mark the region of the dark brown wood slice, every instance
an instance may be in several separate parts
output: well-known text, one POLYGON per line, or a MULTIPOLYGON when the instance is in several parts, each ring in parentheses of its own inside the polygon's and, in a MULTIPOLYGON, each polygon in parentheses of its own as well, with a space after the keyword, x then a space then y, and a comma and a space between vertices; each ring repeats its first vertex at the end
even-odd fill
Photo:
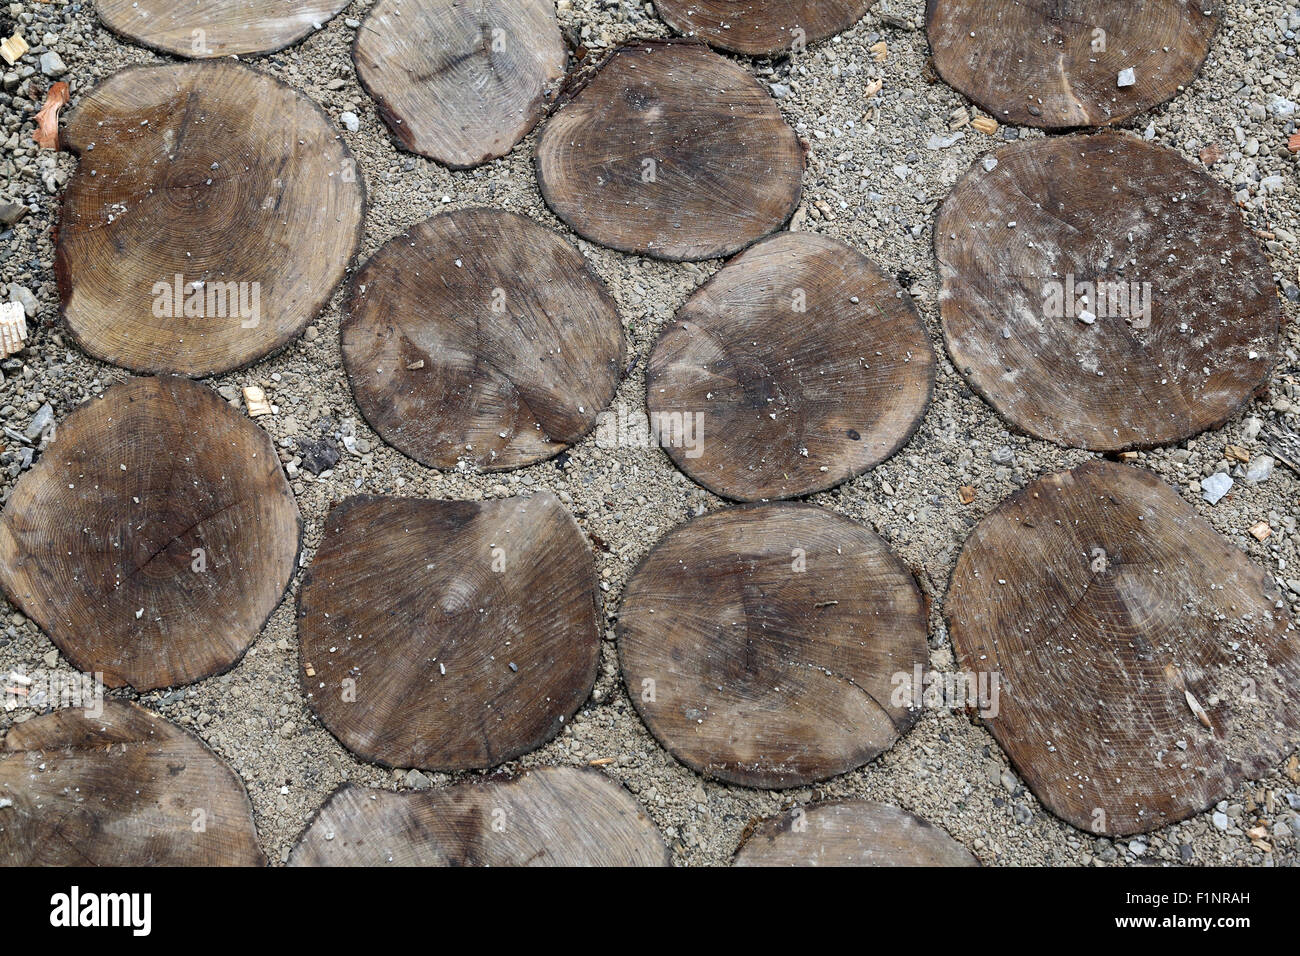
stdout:
POLYGON ((347 5, 347 0, 96 0, 95 8, 104 24, 113 32, 151 48, 184 57, 205 58, 276 52, 294 44, 325 24, 347 5))
POLYGON ((932 392, 936 356, 909 296, 873 262, 844 243, 810 233, 784 233, 764 240, 734 259, 689 299, 651 353, 647 374, 647 405, 664 449, 683 472, 720 495, 746 501, 795 497, 830 488, 870 469, 896 452, 918 427, 932 392))
POLYGON ((517 214, 477 207, 435 216, 385 244, 358 274, 342 336, 343 360, 360 410, 386 442, 425 465, 451 469, 463 462, 491 471, 517 468, 553 456, 586 434, 614 395, 625 357, 624 333, 615 302, 578 252, 553 231, 517 214))
POLYGON ((799 50, 804 44, 826 39, 853 27, 874 4, 875 0, 654 0, 657 12, 674 29, 684 34, 701 38, 717 48, 740 54, 762 56, 799 50))
POLYGON ((591 768, 547 767, 529 770, 514 779, 462 784, 439 791, 395 793, 345 784, 332 795, 303 834, 290 856, 290 866, 417 866, 450 867, 586 866, 619 867, 668 866, 669 853, 658 831, 626 789, 591 768))
POLYGON ((0 517, 0 584, 13 602, 38 624, 78 669, 101 673, 107 686, 129 685, 144 690, 192 682, 228 669, 242 656, 278 604, 296 567, 301 517, 270 437, 206 387, 178 378, 133 378, 76 409, 58 428, 57 439, 18 482, 0 517))
POLYGON ((250 801, 241 779, 200 740, 178 726, 134 704, 105 699, 101 709, 65 708, 11 727, 0 750, 0 866, 265 866, 257 839, 250 801))
POLYGON ((552 493, 530 497, 471 502, 371 497, 351 497, 328 512, 324 537, 299 597, 299 629, 304 668, 303 689, 325 726, 359 757, 390 766, 448 770, 492 767, 535 749, 556 735, 592 691, 600 652, 594 560, 580 529, 552 493))
POLYGON ((677 759, 704 775, 744 786, 775 788, 799 786, 855 769, 890 747, 920 713, 895 703, 893 676, 925 664, 927 619, 922 597, 911 575, 875 534, 850 520, 806 504, 775 504, 731 508, 696 519, 670 533, 647 557, 627 585, 617 628, 621 663, 630 696, 650 731, 677 759))
POLYGON ((361 82, 376 100, 385 121, 402 146, 453 168, 469 168, 506 154, 543 118, 563 79, 569 55, 558 25, 554 0, 382 0, 373 7, 356 36, 353 57, 361 82))
POLYGON ((1065 445, 1103 451, 1150 447, 1178 441, 1226 422, 1267 378, 1276 358, 1281 311, 1268 262, 1226 191, 1172 150, 1147 144, 1127 133, 1106 132, 1019 143, 983 159, 959 182, 941 208, 936 227, 936 249, 942 282, 941 312, 948 349, 958 370, 1007 421, 1031 435, 1065 445))
POLYGON ((849 867, 978 867, 978 860, 944 830, 898 807, 857 799, 823 802, 793 809, 761 821, 736 854, 733 865, 744 867, 832 866, 849 867))
POLYGON ((1049 129, 1116 124, 1166 101, 1194 80, 1207 56, 1221 18, 1220 4, 1204 0, 1083 0, 927 0, 927 29, 936 69, 945 81, 1003 122, 1049 129))
POLYGON ((639 41, 619 48, 574 97, 552 117, 542 134, 537 151, 537 171, 543 197, 555 213, 583 237, 621 251, 674 260, 699 260, 732 254, 781 227, 798 206, 805 159, 801 145, 766 89, 744 70, 698 43, 683 41, 639 41))
POLYGON ((55 265, 66 324, 78 342, 94 357, 137 371, 205 376, 244 366, 287 344, 320 311, 341 278, 358 244, 365 199, 355 161, 318 105, 280 81, 233 61, 128 68, 110 77, 84 98, 70 117, 65 132, 70 148, 81 157, 61 207, 55 265))
POLYGON ((946 602, 947 621, 963 669, 1000 677, 996 713, 984 721, 1040 801, 1061 819, 1094 833, 1124 835, 1152 830, 1200 812, 1275 765, 1294 747, 1300 727, 1300 643, 1268 577, 1154 475, 1140 469, 1098 461, 1036 481, 1006 501, 976 528, 958 561, 946 602))

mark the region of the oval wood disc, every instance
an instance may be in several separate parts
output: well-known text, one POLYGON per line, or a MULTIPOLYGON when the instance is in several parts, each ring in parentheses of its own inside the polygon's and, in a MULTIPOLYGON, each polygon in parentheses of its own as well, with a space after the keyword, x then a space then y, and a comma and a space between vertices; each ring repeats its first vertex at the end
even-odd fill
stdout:
POLYGON ((326 303, 358 246, 365 194, 352 156, 318 105, 280 81, 233 61, 128 68, 108 78, 83 99, 65 127, 69 147, 81 157, 62 204, 55 265, 66 324, 81 346, 95 357, 133 370, 205 376, 244 366, 289 343, 326 303))
POLYGON ((748 867, 827 866, 850 867, 971 867, 980 865, 975 857, 944 830, 898 807, 857 799, 820 802, 762 820, 740 847, 733 862, 735 866, 748 867))
POLYGON ((975 529, 958 561, 946 603, 950 631, 964 670, 1000 675, 996 714, 984 721, 1041 803, 1066 821, 1090 832, 1119 835, 1142 832, 1187 818, 1230 794, 1245 780, 1260 776, 1293 749, 1300 726, 1300 644, 1267 576, 1153 474, 1136 468, 1098 461, 1041 479, 1009 498, 975 529))
POLYGON ((228 669, 239 660, 277 606, 295 569, 301 526, 299 513, 270 436, 204 386, 172 377, 130 379, 81 406, 59 425, 57 440, 17 483, 0 519, 0 585, 29 618, 33 618, 78 670, 103 673, 104 684, 145 690, 192 682, 228 669))
POLYGON ((600 650, 593 554, 570 514, 549 491, 532 497, 470 502, 360 496, 347 499, 328 512, 324 537, 299 596, 300 637, 304 668, 303 687, 324 725, 350 750, 364 759, 390 766, 450 770, 492 767, 535 749, 556 735, 593 689, 600 650))
POLYGON ((1226 191, 1171 150, 1146 144, 1127 133, 1109 132, 1018 143, 977 164, 956 186, 937 216, 936 249, 942 281, 941 312, 948 349, 959 372, 1006 420, 1031 435, 1065 445, 1103 451, 1157 446, 1175 442, 1228 421, 1268 377, 1276 355, 1281 311, 1268 262, 1226 191))
POLYGON ((936 356, 908 295, 871 261, 845 243, 801 231, 770 237, 735 258, 690 298, 654 348, 647 370, 647 405, 667 454, 692 478, 719 495, 745 501, 800 496, 830 488, 868 470, 895 453, 917 429, 932 393, 936 356), (693 442, 683 431, 693 423, 693 442))
POLYGON ((799 786, 858 768, 891 746, 919 714, 893 702, 893 676, 927 662, 927 617, 922 597, 911 575, 876 534, 847 519, 807 504, 776 504, 732 508, 706 515, 670 532, 648 555, 627 585, 617 628, 623 674, 631 697, 649 730, 677 759, 706 776, 746 786, 776 788, 799 786))
POLYGON ((685 34, 698 37, 723 50, 754 56, 765 56, 791 51, 798 42, 810 43, 826 39, 853 27, 874 4, 875 0, 734 0, 654 0, 656 11, 673 29, 685 34))
POLYGON ((805 158, 801 145, 766 89, 746 71, 700 44, 686 41, 639 41, 619 48, 544 128, 537 150, 537 173, 543 197, 557 216, 586 238, 617 250, 671 260, 700 260, 732 254, 781 227, 793 214, 799 202, 805 158))
POLYGON ((1115 124, 1166 101, 1195 79, 1210 49, 1221 18, 1218 5, 1204 0, 1072 0, 1068 3, 1024 2, 1020 0, 927 0, 927 29, 936 70, 948 84, 972 99, 1001 122, 1051 129, 1115 124))
POLYGON ((438 791, 396 793, 344 784, 332 795, 303 834, 289 858, 290 866, 431 866, 436 867, 599 866, 668 866, 669 854, 660 834, 628 791, 592 768, 547 767, 529 770, 514 779, 462 784, 438 791))
POLYGON ((514 213, 478 207, 435 216, 384 245, 357 275, 341 336, 344 362, 359 409, 379 434, 401 452, 428 466, 451 469, 463 461, 492 472, 518 468, 555 455, 590 432, 600 411, 612 400, 625 358, 624 333, 615 302, 579 253, 553 231, 514 213))
POLYGON ((456 169, 470 168, 508 153, 544 116, 564 77, 568 56, 552 0, 382 0, 374 6, 356 35, 353 57, 360 80, 374 98, 385 121, 403 147, 456 169))
POLYGON ((272 53, 294 44, 325 24, 347 5, 347 0, 96 0, 95 8, 106 27, 114 33, 151 48, 183 57, 201 58, 272 53))
POLYGON ((241 779, 200 740, 178 726, 134 704, 103 699, 101 713, 68 707, 11 727, 0 750, 0 866, 263 866, 266 862, 258 844, 250 801, 241 779))

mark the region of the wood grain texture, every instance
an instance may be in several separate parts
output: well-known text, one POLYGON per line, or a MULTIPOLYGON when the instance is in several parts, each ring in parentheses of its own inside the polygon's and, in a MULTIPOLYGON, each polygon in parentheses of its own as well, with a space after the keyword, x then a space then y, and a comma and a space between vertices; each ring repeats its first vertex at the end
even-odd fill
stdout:
POLYGON ((945 338, 955 367, 1009 423, 1033 436, 1069 446, 1105 451, 1151 447, 1175 442, 1228 421, 1267 379, 1276 357, 1281 310, 1268 262, 1225 189, 1171 150, 1147 144, 1124 132, 1020 142, 975 165, 941 206, 935 231, 945 338), (1084 309, 1083 282, 1106 286, 1084 309), (1057 295, 1077 313, 1059 315, 1057 295), (1144 317, 1135 305, 1144 299, 1151 306, 1144 317))
POLYGON ((809 43, 826 39, 855 25, 874 4, 875 0, 654 0, 656 11, 671 27, 681 33, 699 38, 720 49, 753 56, 764 56, 792 51, 797 41, 809 43))
POLYGON ((973 855, 945 831, 923 819, 897 807, 860 799, 822 802, 794 809, 761 821, 737 851, 732 865, 743 867, 971 867, 980 865, 973 855))
POLYGON ((266 862, 258 844, 250 802, 243 783, 230 767, 189 732, 132 703, 105 700, 102 715, 91 716, 81 708, 65 708, 11 727, 0 750, 0 866, 263 866, 266 862))
POLYGON ((799 202, 805 158, 802 146, 764 86, 745 71, 698 42, 646 40, 621 46, 550 120, 539 141, 536 160, 542 196, 557 216, 586 238, 617 250, 671 260, 698 260, 733 254, 781 227, 793 214, 799 202))
POLYGON ((82 158, 69 183, 60 213, 55 266, 66 325, 79 344, 94 357, 137 371, 205 376, 242 367, 288 344, 325 305, 356 250, 363 216, 364 192, 353 157, 318 105, 278 80, 232 61, 127 68, 103 81, 78 104, 64 130, 69 147, 82 158))
POLYGON ((389 766, 452 770, 492 767, 531 751, 551 739, 591 693, 600 652, 594 561, 589 546, 570 514, 549 491, 532 497, 469 502, 358 496, 333 507, 327 516, 324 537, 299 596, 299 629, 304 668, 303 689, 323 724, 358 757, 389 766))
POLYGON ((618 642, 623 673, 631 698, 650 731, 677 759, 706 776, 747 786, 773 789, 798 786, 856 769, 890 747, 920 713, 894 703, 892 677, 927 661, 927 619, 923 599, 910 573, 875 534, 850 520, 806 504, 774 504, 730 508, 694 520, 669 533, 644 560, 627 585, 618 622, 618 642))
POLYGON ((296 565, 302 521, 270 436, 206 388, 177 377, 129 379, 76 409, 58 428, 57 439, 16 485, 0 517, 0 586, 79 670, 102 673, 105 684, 146 690, 192 682, 228 669, 240 659, 281 600, 296 565))
POLYGON ((378 433, 394 447, 423 464, 450 469, 464 462, 491 472, 517 468, 555 455, 588 433, 614 394, 624 364, 625 340, 616 304, 581 254, 554 232, 518 214, 476 207, 433 217, 385 244, 357 275, 342 332, 343 361, 359 408, 378 433))
POLYGON ((127 39, 167 53, 196 59, 276 52, 296 43, 329 21, 347 5, 346 0, 96 0, 95 8, 101 20, 109 30, 127 39))
POLYGON ((830 488, 867 471, 895 453, 917 429, 932 394, 936 355, 908 295, 872 261, 844 243, 810 233, 784 233, 764 240, 732 260, 689 299, 652 351, 647 370, 647 404, 653 421, 676 421, 679 415, 698 423, 698 448, 682 442, 661 442, 675 464, 700 484, 725 497, 746 501, 795 497, 830 488))
POLYGON ((975 528, 957 563, 944 609, 962 669, 1000 675, 998 714, 984 721, 1035 795, 1048 809, 1073 825, 1097 834, 1124 835, 1146 831, 1191 817, 1266 772, 1294 748, 1300 726, 1300 643, 1268 577, 1153 474, 1140 469, 1098 461, 1040 479, 1011 497, 975 528))
POLYGON ((402 147, 455 169, 471 168, 508 153, 542 118, 559 92, 569 55, 559 28, 554 0, 382 0, 372 8, 355 37, 353 56, 359 79, 377 103, 381 115, 402 147))
POLYGON ((1166 101, 1194 80, 1207 56, 1221 19, 1220 4, 1205 0, 969 0, 927 0, 927 30, 937 72, 950 85, 966 95, 1001 122, 1050 129, 1114 125, 1166 101), (1134 83, 1120 87, 1120 73, 1132 69, 1134 83))
POLYGON ((331 796, 296 844, 289 860, 289 866, 376 866, 482 867, 556 866, 645 867, 669 865, 669 854, 661 836, 628 791, 593 768, 547 767, 529 770, 514 779, 469 782, 438 791, 396 793, 345 784, 331 796))

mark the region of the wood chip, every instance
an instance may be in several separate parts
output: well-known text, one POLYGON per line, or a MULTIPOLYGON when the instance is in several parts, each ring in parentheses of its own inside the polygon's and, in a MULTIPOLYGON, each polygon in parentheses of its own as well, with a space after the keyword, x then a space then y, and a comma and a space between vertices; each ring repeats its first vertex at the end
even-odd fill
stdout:
POLYGON ((15 33, 14 35, 0 43, 0 55, 6 63, 12 66, 28 51, 29 46, 21 35, 15 33))
POLYGON ((1250 453, 1244 447, 1228 444, 1225 449, 1225 456, 1229 458, 1240 462, 1247 463, 1250 461, 1250 453))
POLYGON ((991 136, 997 133, 999 126, 997 121, 991 117, 985 116, 978 116, 970 122, 971 126, 982 133, 991 136))
POLYGON ((1294 154, 1300 152, 1300 133, 1295 133, 1289 137, 1287 145, 1289 151, 1294 154))
POLYGON ((22 350, 28 338, 25 313, 22 303, 16 302, 0 304, 0 358, 6 358, 22 350))
POLYGON ((883 62, 887 60, 888 56, 888 50, 887 43, 882 40, 869 47, 869 51, 876 62, 883 62))
POLYGON ((249 416, 254 418, 272 414, 272 409, 263 389, 258 386, 245 386, 242 390, 249 416))
POLYGON ((1270 537, 1272 532, 1270 527, 1266 521, 1261 521, 1249 528, 1249 533, 1259 541, 1263 541, 1270 537))
POLYGON ((33 140, 39 147, 55 150, 59 150, 58 118, 60 109, 69 102, 69 85, 65 82, 57 82, 52 84, 47 92, 44 104, 36 116, 36 129, 33 133, 33 140))
POLYGON ((976 489, 972 486, 961 486, 958 490, 960 500, 962 504, 967 505, 971 504, 975 500, 976 494, 976 489))

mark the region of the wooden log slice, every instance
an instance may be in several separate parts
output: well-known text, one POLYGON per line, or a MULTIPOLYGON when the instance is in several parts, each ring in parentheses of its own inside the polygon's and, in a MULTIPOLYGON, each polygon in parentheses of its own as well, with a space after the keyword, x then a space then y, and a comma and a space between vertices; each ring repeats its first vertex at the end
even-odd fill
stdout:
POLYGON ((299 512, 269 435, 230 407, 211 390, 180 378, 129 379, 76 409, 58 428, 57 439, 16 485, 0 517, 0 586, 80 671, 102 672, 104 684, 145 690, 193 682, 228 669, 238 661, 277 607, 295 569, 301 529, 299 512))
POLYGON ((204 58, 272 53, 293 45, 329 21, 347 5, 346 0, 96 0, 95 8, 103 24, 115 34, 153 49, 183 57, 204 58))
POLYGON ((196 736, 135 704, 104 699, 98 708, 64 708, 11 727, 0 750, 0 866, 263 866, 266 861, 259 847, 249 798, 241 779, 196 736))
POLYGON ((1008 499, 975 529, 957 563, 945 605, 950 629, 964 671, 999 676, 999 691, 985 723, 1040 801, 1063 820, 1095 834, 1121 835, 1143 832, 1187 818, 1234 792, 1244 780, 1260 776, 1293 749, 1300 724, 1300 642, 1267 576, 1155 476, 1141 469, 1096 461, 1039 480, 1008 499))
POLYGON ((911 727, 919 712, 893 702, 894 676, 927 662, 927 617, 923 599, 910 573, 874 533, 847 519, 808 505, 776 504, 731 508, 692 521, 668 534, 644 560, 627 585, 617 628, 623 675, 632 700, 651 733, 681 762, 706 776, 746 786, 772 788, 797 787, 858 768, 888 748, 911 727))
POLYGON ((978 867, 978 860, 944 830, 898 807, 857 799, 820 802, 764 819, 740 846, 732 865, 743 867, 835 866, 840 867, 978 867))
POLYGON ((359 409, 379 434, 401 452, 428 466, 451 469, 464 462, 492 472, 517 468, 555 455, 590 432, 599 413, 613 398, 625 357, 624 333, 615 302, 578 252, 553 231, 514 213, 478 207, 435 216, 384 245, 357 275, 342 332, 343 359, 359 409))
POLYGON ((396 793, 345 784, 334 792, 301 837, 290 856, 289 866, 418 866, 449 867, 588 866, 615 867, 668 866, 669 853, 659 832, 627 790, 592 768, 546 767, 527 771, 514 779, 462 784, 438 791, 396 793))
POLYGON ((800 44, 820 41, 853 27, 874 4, 875 0, 654 0, 656 11, 671 27, 681 33, 705 40, 712 46, 731 52, 755 56, 773 55, 797 49, 800 44))
POLYGON ((554 0, 382 0, 373 7, 357 33, 352 55, 360 80, 377 102, 381 115, 402 147, 457 169, 473 167, 508 153, 542 118, 559 91, 569 55, 559 28, 554 0))
POLYGON ((128 68, 106 79, 81 101, 64 130, 71 149, 81 157, 62 205, 55 264, 66 325, 81 346, 94 357, 137 371, 205 376, 244 366, 287 344, 325 305, 357 248, 365 196, 352 155, 318 105, 280 81, 233 61, 128 68))
POLYGON ((1229 420, 1268 377, 1277 353, 1280 307, 1268 262, 1226 191, 1171 150, 1149 145, 1124 132, 1020 142, 985 158, 959 182, 941 208, 936 227, 936 250, 942 282, 941 312, 948 349, 959 372, 1006 420, 1031 435, 1065 445, 1103 451, 1150 447, 1176 442, 1229 420))
POLYGON ((552 493, 532 497, 469 502, 358 496, 336 505, 327 515, 324 537, 299 596, 300 637, 304 668, 303 688, 324 725, 358 757, 389 766, 449 770, 492 767, 535 749, 554 737, 592 691, 600 652, 594 560, 580 529, 552 493))
POLYGON ((1050 129, 1116 124, 1164 102, 1194 80, 1207 56, 1221 19, 1220 4, 1205 0, 965 0, 927 0, 927 30, 937 72, 951 86, 966 95, 1001 122, 1050 129))
POLYGON ((639 41, 620 47, 550 120, 537 146, 537 174, 544 199, 557 216, 585 238, 620 251, 673 260, 700 260, 733 254, 786 224, 798 205, 805 159, 802 146, 766 89, 744 70, 700 44, 686 41, 639 41))
POLYGON ((843 243, 810 233, 784 233, 764 240, 734 259, 689 299, 651 353, 647 374, 647 405, 664 449, 683 472, 719 495, 745 501, 801 496, 830 488, 864 472, 894 454, 917 429, 932 392, 935 370, 934 350, 907 293, 869 259, 843 243))

